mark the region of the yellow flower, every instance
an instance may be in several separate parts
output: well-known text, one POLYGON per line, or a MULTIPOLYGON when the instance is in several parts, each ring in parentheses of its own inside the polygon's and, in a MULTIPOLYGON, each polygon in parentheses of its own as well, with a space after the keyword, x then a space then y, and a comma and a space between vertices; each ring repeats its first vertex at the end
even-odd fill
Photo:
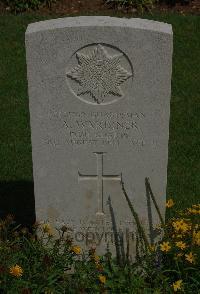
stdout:
POLYGON ((182 282, 182 280, 178 280, 172 284, 172 286, 175 292, 178 292, 176 291, 181 290, 182 282))
POLYGON ((183 250, 187 247, 185 243, 182 241, 178 241, 177 243, 176 241, 176 246, 182 250, 183 250))
POLYGON ((191 229, 191 225, 183 221, 181 221, 180 225, 180 229, 183 233, 187 232, 191 229))
POLYGON ((18 265, 17 264, 14 266, 10 267, 9 272, 12 276, 19 277, 21 277, 23 273, 23 269, 18 265))
POLYGON ((105 284, 106 280, 106 277, 103 275, 99 275, 99 281, 103 284, 105 284))
POLYGON ((45 222, 42 226, 42 228, 43 232, 48 234, 49 236, 53 236, 53 229, 50 224, 46 223, 45 222))
POLYGON ((150 244, 149 249, 151 252, 155 252, 156 248, 155 245, 151 245, 150 244))
POLYGON ((49 236, 53 236, 53 229, 51 225, 47 223, 43 224, 42 223, 42 228, 43 232, 49 235, 49 236))
POLYGON ((79 246, 72 246, 71 249, 71 251, 75 253, 76 255, 80 255, 81 253, 81 247, 79 246))
POLYGON ((95 263, 99 263, 100 259, 98 255, 94 254, 92 258, 95 262, 95 263))
POLYGON ((193 233, 193 237, 194 243, 198 246, 200 246, 200 231, 196 232, 193 233))
POLYGON ((172 224, 175 230, 178 231, 182 231, 182 233, 186 233, 187 231, 191 229, 191 226, 186 222, 182 219, 180 220, 174 221, 172 224))
POLYGON ((170 247, 169 242, 162 242, 164 243, 160 244, 160 247, 161 251, 166 252, 167 252, 171 249, 171 245, 170 247))
POLYGON ((179 231, 180 229, 180 222, 179 221, 176 221, 172 222, 172 225, 176 231, 179 231))
POLYGON ((188 213, 191 214, 197 215, 200 214, 200 210, 195 208, 188 208, 188 213))
POLYGON ((200 209, 200 204, 196 204, 192 205, 193 209, 194 208, 200 209))
POLYGON ((173 207, 174 206, 174 202, 173 199, 169 199, 166 203, 166 207, 169 208, 173 207))
POLYGON ((195 262, 195 257, 191 251, 189 254, 185 254, 185 258, 188 262, 193 263, 195 262))

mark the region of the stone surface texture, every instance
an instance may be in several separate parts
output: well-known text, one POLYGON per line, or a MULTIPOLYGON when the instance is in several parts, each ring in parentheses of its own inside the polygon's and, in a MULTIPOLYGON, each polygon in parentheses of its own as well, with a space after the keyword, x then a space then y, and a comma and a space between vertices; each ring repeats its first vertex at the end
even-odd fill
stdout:
POLYGON ((52 20, 30 24, 26 32, 26 45, 32 148, 35 195, 36 215, 38 221, 49 221, 58 227, 65 223, 73 230, 74 242, 85 248, 97 246, 99 254, 105 252, 106 246, 115 254, 125 254, 127 242, 130 246, 130 252, 134 255, 136 226, 121 188, 121 177, 124 183, 125 188, 143 225, 153 241, 153 226, 159 222, 158 216, 146 190, 145 178, 148 178, 163 216, 165 211, 168 151, 173 37, 171 25, 150 20, 87 16, 52 20))

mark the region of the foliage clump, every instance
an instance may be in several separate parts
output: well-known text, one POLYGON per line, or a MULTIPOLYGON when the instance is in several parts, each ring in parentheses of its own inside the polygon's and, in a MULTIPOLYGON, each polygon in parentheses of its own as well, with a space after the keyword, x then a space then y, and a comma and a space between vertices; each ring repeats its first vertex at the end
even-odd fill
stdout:
POLYGON ((145 11, 151 11, 151 10, 155 5, 156 3, 160 4, 165 3, 171 6, 175 6, 177 3, 181 3, 181 5, 186 5, 193 1, 191 0, 104 0, 105 3, 110 5, 115 8, 128 9, 133 9, 135 8, 138 12, 142 13, 145 11))
MULTIPOLYGON (((4 220, 0 220, 0 293, 4 294, 15 293, 39 293, 43 294, 52 293, 77 293, 173 293, 177 292, 187 293, 198 292, 200 285, 200 204, 197 204, 183 211, 175 212, 176 217, 172 217, 164 224, 159 225, 157 229, 163 237, 162 240, 148 246, 143 242, 145 252, 141 251, 143 255, 138 254, 134 263, 130 263, 128 258, 119 264, 117 260, 108 252, 103 256, 98 256, 94 247, 86 253, 82 251, 81 247, 74 243, 68 234, 68 228, 65 226, 61 227, 55 235, 55 230, 49 223, 36 224, 32 227, 31 231, 20 226, 16 226, 12 215, 8 215, 4 220)), ((174 209, 174 201, 168 200, 166 205, 168 209, 174 209)))
POLYGON ((10 9, 16 13, 23 12, 32 9, 32 10, 36 10, 40 8, 39 7, 43 5, 43 6, 47 6, 50 8, 53 2, 56 2, 56 0, 3 0, 3 1, 10 9))
POLYGON ((145 11, 151 11, 151 10, 154 6, 157 1, 158 0, 104 0, 106 4, 108 4, 115 8, 123 8, 121 9, 128 8, 126 9, 134 8, 139 12, 143 13, 145 11))

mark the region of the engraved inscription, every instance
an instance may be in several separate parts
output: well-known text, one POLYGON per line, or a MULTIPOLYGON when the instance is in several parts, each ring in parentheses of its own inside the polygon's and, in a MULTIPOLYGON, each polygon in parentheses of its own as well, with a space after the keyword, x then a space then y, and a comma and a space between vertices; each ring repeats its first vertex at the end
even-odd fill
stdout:
POLYGON ((80 145, 85 146, 106 146, 111 145, 116 147, 122 145, 127 144, 131 146, 141 146, 141 147, 145 144, 139 122, 144 118, 144 114, 124 113, 107 112, 89 113, 69 112, 64 118, 63 122, 66 129, 69 135, 68 144, 76 146, 80 145))
POLYGON ((141 126, 145 117, 144 113, 122 112, 119 113, 115 112, 77 112, 51 111, 50 117, 52 124, 56 129, 54 139, 50 135, 45 141, 49 144, 55 147, 59 147, 60 144, 70 145, 76 147, 84 147, 86 148, 90 146, 95 147, 111 146, 117 148, 121 146, 129 146, 133 148, 142 148, 146 144, 141 126))
POLYGON ((94 104, 106 104, 113 100, 117 101, 119 98, 124 96, 123 89, 122 91, 121 85, 128 79, 133 75, 130 68, 126 69, 127 66, 123 64, 122 59, 125 58, 123 53, 117 51, 109 54, 104 46, 99 44, 94 47, 94 44, 90 49, 89 45, 87 51, 83 53, 81 50, 76 53, 76 62, 71 69, 67 72, 67 76, 70 80, 75 82, 77 84, 75 92, 77 96, 82 98, 86 102, 90 102, 85 98, 88 94, 90 97, 90 101, 94 104))
POLYGON ((97 161, 97 171, 96 175, 85 175, 78 172, 78 179, 81 180, 93 180, 97 181, 97 185, 98 203, 98 210, 97 214, 100 215, 104 214, 104 209, 103 205, 104 197, 103 185, 104 181, 121 181, 121 175, 105 175, 103 171, 103 157, 105 153, 106 152, 94 152, 95 155, 96 153, 97 161))

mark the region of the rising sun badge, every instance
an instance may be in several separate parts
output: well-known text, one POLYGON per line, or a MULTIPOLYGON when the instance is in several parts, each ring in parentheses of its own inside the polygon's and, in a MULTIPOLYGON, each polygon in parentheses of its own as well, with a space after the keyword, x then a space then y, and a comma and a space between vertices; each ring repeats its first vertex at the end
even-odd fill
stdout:
POLYGON ((77 96, 81 96, 85 94, 89 94, 91 96, 95 103, 99 104, 103 103, 108 95, 118 96, 119 97, 123 96, 122 90, 120 86, 129 78, 133 75, 125 69, 120 65, 123 54, 119 54, 111 56, 109 55, 103 46, 99 44, 90 53, 86 54, 80 53, 76 53, 76 57, 79 64, 66 75, 78 83, 79 85, 77 92, 77 96))

